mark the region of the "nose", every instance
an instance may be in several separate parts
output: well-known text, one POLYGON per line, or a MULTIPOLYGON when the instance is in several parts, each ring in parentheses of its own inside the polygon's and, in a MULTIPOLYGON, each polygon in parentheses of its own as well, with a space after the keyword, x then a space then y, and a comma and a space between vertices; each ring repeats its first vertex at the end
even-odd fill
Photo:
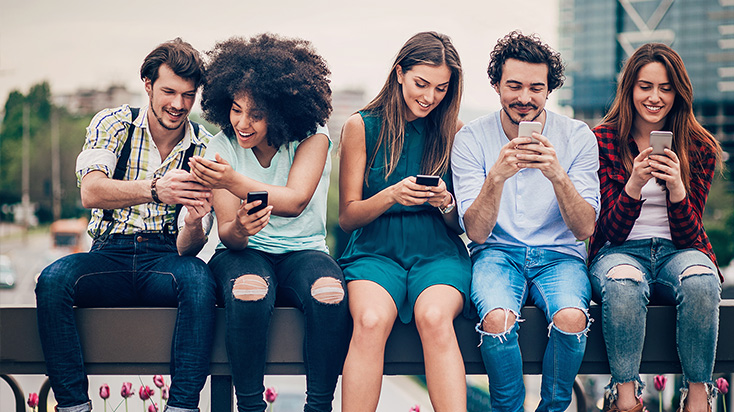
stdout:
POLYGON ((248 116, 244 113, 242 113, 237 120, 237 127, 240 129, 244 130, 249 128, 251 124, 251 121, 248 116))
POLYGON ((653 88, 650 95, 650 100, 654 102, 660 101, 659 100, 660 96, 660 92, 657 88, 653 88))
POLYGON ((435 91, 431 88, 429 88, 424 94, 424 98, 426 103, 428 104, 432 104, 434 101, 435 95, 435 91))
POLYGON ((184 98, 182 94, 176 94, 171 104, 171 106, 175 109, 180 110, 184 108, 184 98))
POLYGON ((530 103, 531 100, 531 96, 529 90, 525 88, 524 87, 521 91, 519 98, 520 103, 524 105, 530 103))

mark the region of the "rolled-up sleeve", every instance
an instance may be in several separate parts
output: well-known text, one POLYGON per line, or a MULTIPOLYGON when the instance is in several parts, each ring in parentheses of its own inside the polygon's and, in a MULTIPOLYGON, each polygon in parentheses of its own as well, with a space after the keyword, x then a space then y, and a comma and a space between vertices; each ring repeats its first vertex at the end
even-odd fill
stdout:
POLYGON ((570 143, 572 147, 574 146, 578 147, 578 154, 573 161, 568 171, 568 175, 575 187, 577 191, 594 209, 598 220, 600 209, 600 200, 599 165, 599 153, 598 146, 594 133, 585 125, 581 125, 576 130, 570 143))
POLYGON ((483 151, 479 146, 473 132, 469 128, 464 127, 457 133, 452 150, 451 161, 452 177, 456 199, 460 225, 465 230, 463 218, 464 214, 478 196, 486 178, 486 171, 484 159, 482 157, 483 151))
POLYGON ((77 186, 80 186, 82 178, 91 171, 102 171, 111 177, 117 161, 117 155, 121 140, 125 134, 129 120, 125 118, 124 113, 121 109, 107 109, 98 113, 92 120, 86 130, 86 138, 81 153, 77 156, 76 167, 77 186))

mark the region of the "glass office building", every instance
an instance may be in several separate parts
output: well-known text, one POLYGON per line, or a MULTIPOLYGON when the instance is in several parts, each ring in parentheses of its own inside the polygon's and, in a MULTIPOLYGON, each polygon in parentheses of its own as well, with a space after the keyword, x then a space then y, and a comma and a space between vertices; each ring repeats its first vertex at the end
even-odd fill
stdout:
POLYGON ((734 142, 734 0, 560 0, 560 51, 567 65, 567 82, 559 92, 559 104, 572 107, 575 117, 586 121, 591 126, 596 125, 611 104, 616 88, 616 79, 624 61, 639 45, 649 42, 661 42, 669 45, 681 55, 694 87, 694 108, 698 120, 723 142, 734 142))

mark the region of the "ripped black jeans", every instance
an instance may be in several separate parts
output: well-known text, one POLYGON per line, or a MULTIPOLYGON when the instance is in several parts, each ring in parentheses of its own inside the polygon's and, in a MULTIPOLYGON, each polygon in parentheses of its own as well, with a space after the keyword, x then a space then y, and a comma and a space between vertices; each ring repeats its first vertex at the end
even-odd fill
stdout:
POLYGON ((305 330, 304 353, 307 386, 305 411, 331 411, 335 387, 344 362, 351 333, 351 321, 349 316, 345 284, 342 271, 333 258, 324 252, 312 250, 297 251, 281 254, 272 254, 248 248, 240 251, 228 250, 218 250, 209 262, 209 266, 217 281, 220 302, 226 308, 226 346, 231 367, 239 412, 264 411, 267 405, 263 398, 264 387, 263 382, 269 324, 276 301, 284 306, 294 306, 305 313, 305 330))

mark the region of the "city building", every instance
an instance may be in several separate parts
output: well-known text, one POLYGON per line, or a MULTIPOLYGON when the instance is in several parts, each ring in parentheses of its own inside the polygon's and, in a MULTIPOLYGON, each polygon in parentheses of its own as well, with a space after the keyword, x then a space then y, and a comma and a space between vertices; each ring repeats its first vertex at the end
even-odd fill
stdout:
POLYGON ((648 42, 660 42, 669 45, 681 55, 692 82, 694 91, 694 109, 697 119, 722 142, 729 152, 734 152, 734 52, 734 0, 559 0, 560 51, 567 65, 565 85, 558 92, 560 105, 572 107, 574 117, 585 121, 592 127, 599 122, 611 104, 615 93, 617 76, 624 62, 638 46, 648 42))
POLYGON ((141 102, 137 106, 148 102, 141 99, 140 93, 131 93, 125 86, 119 85, 112 85, 105 90, 89 89, 81 89, 75 92, 67 94, 58 94, 53 96, 54 104, 58 106, 65 107, 70 113, 87 115, 96 113, 106 108, 111 108, 120 106, 123 104, 129 104, 134 105, 133 102, 141 102))

